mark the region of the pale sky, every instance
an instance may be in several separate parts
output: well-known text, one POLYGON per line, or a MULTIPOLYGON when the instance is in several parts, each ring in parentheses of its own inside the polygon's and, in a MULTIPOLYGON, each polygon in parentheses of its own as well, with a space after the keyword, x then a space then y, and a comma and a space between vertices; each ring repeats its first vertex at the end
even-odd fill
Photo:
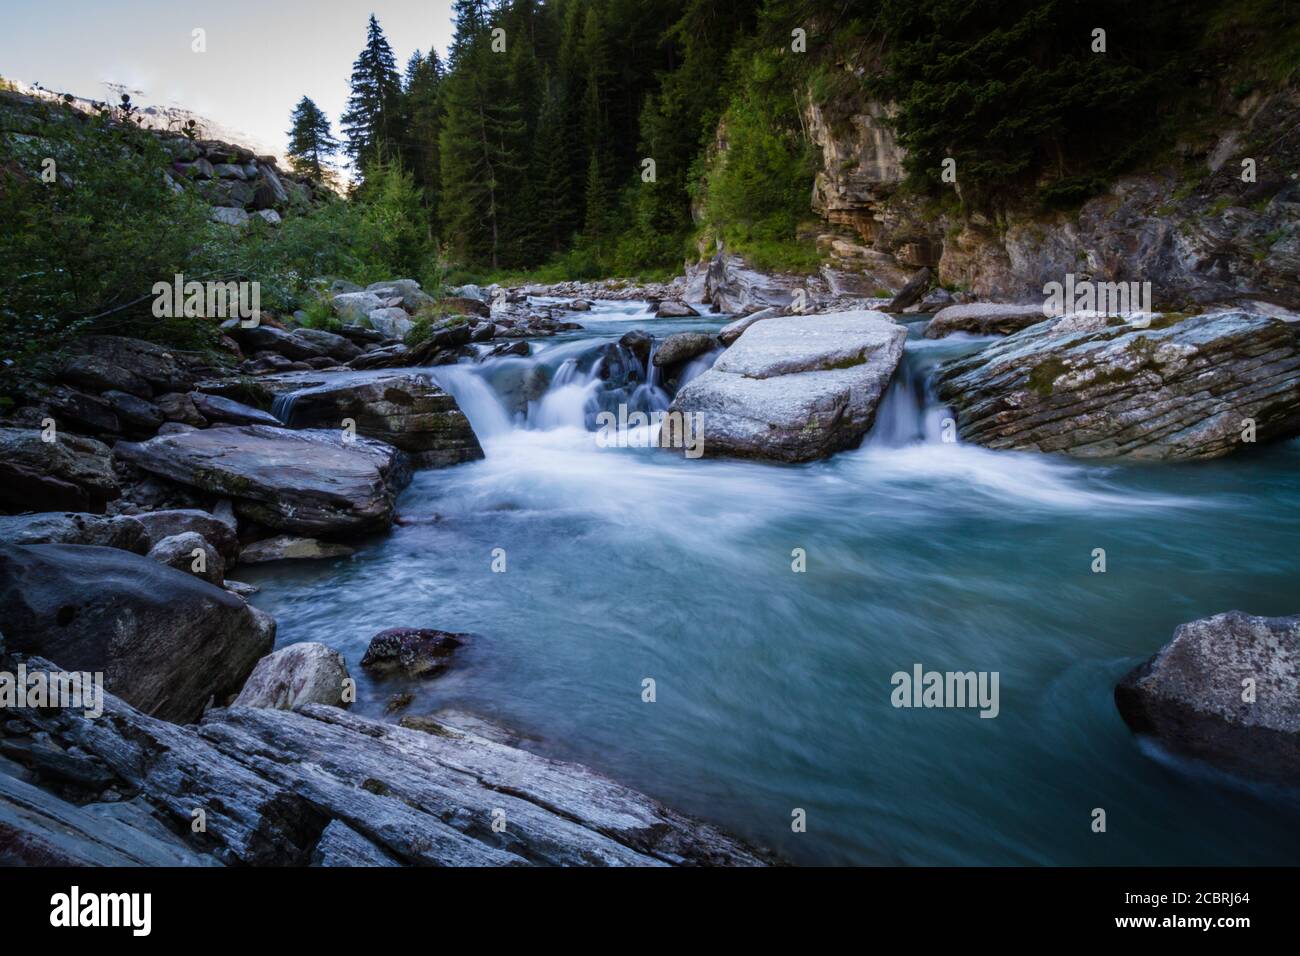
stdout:
POLYGON ((393 49, 401 72, 414 49, 427 51, 432 45, 445 55, 452 33, 450 0, 79 0, 0 0, 0 76, 96 100, 115 99, 104 82, 117 82, 144 93, 132 95, 135 103, 182 106, 233 130, 251 134, 261 146, 283 151, 292 108, 303 95, 310 96, 330 118, 335 132, 348 95, 351 64, 365 43, 367 18, 374 11, 393 49), (206 30, 206 53, 191 51, 194 28, 206 30))

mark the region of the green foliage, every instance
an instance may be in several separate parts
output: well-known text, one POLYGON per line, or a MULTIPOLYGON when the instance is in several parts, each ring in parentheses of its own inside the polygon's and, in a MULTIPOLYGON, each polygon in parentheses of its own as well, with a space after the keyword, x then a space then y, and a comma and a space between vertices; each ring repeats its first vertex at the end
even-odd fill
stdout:
POLYGON ((341 123, 346 139, 346 151, 361 172, 366 173, 370 164, 392 151, 401 127, 401 80, 396 68, 393 52, 375 16, 371 14, 368 22, 366 44, 354 63, 351 78, 351 94, 341 123))
POLYGON ((298 174, 307 176, 317 182, 321 181, 329 164, 329 159, 339 148, 337 141, 333 138, 329 120, 314 102, 304 95, 291 114, 291 128, 288 133, 289 141, 287 151, 293 170, 298 174))

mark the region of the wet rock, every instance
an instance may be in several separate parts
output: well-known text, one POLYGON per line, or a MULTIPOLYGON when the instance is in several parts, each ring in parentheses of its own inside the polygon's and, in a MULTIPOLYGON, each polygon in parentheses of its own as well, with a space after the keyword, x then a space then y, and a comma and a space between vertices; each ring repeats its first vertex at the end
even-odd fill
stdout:
POLYGON ((576 299, 567 304, 570 311, 588 311, 592 308, 591 303, 583 299, 576 299))
POLYGON ((240 555, 240 545, 233 522, 225 520, 207 511, 199 509, 169 509, 136 514, 131 517, 143 526, 151 541, 156 543, 170 536, 191 532, 201 536, 216 549, 227 565, 233 565, 240 555))
POLYGON ((223 585, 225 569, 224 561, 214 547, 202 536, 191 530, 163 538, 152 546, 147 556, 152 559, 177 570, 195 575, 215 585, 223 585))
POLYGON ((692 307, 681 301, 673 300, 667 300, 659 303, 655 313, 656 318, 673 318, 698 316, 699 312, 692 307))
POLYGON ((673 334, 667 337, 654 352, 653 365, 660 367, 669 367, 682 363, 713 350, 719 345, 714 337, 701 333, 683 332, 673 334))
POLYGON ((361 667, 383 675, 402 674, 412 677, 433 677, 447 668, 450 656, 472 636, 430 629, 392 628, 381 632, 373 637, 361 661, 361 667))
POLYGON ((1014 304, 972 303, 960 305, 953 305, 942 309, 934 315, 924 332, 926 338, 937 339, 958 331, 982 335, 1009 335, 1045 320, 1042 303, 1014 304))
POLYGON ((274 529, 310 535, 344 535, 384 529, 392 522, 394 494, 409 480, 409 464, 404 455, 391 446, 360 437, 348 442, 340 430, 296 430, 263 426, 234 426, 159 437, 140 443, 118 442, 115 455, 147 471, 210 493, 234 499, 236 513, 274 529))
POLYGON ((785 309, 778 307, 772 307, 748 314, 724 326, 718 333, 719 340, 726 346, 733 344, 747 329, 757 322, 786 315, 785 309))
POLYGON ((320 329, 303 328, 295 330, 293 334, 298 340, 307 342, 324 352, 324 356, 342 363, 345 363, 362 354, 362 349, 343 335, 320 329))
POLYGON ((440 467, 482 458, 483 451, 467 419, 451 395, 436 385, 428 375, 416 373, 396 373, 359 380, 331 382, 293 393, 284 415, 288 424, 294 427, 340 428, 344 419, 353 419, 358 434, 385 442, 408 453, 417 467, 440 467))
POLYGON ((113 434, 120 430, 120 422, 109 402, 68 387, 59 385, 51 388, 42 396, 42 401, 60 427, 96 434, 105 433, 113 434))
POLYGON ((262 658, 257 664, 232 706, 237 707, 256 707, 292 710, 309 703, 340 707, 350 706, 351 701, 344 699, 345 683, 350 677, 342 655, 320 643, 307 642, 291 645, 262 658))
POLYGON ((237 691, 260 658, 272 649, 275 621, 233 595, 197 577, 128 551, 93 546, 44 544, 0 547, 0 619, 4 620, 8 651, 46 656, 65 669, 103 673, 106 690, 165 720, 182 722, 197 719, 209 701, 237 691))
POLYGON ((410 350, 404 345, 400 343, 370 351, 349 362, 348 366, 353 369, 362 370, 393 367, 402 365, 408 361, 410 350))
POLYGON ((192 399, 189 394, 169 393, 159 397, 155 403, 166 420, 170 422, 177 422, 199 428, 206 427, 208 423, 206 418, 199 413, 192 399))
POLYGON ((133 517, 66 512, 47 512, 35 514, 0 517, 0 543, 14 545, 47 544, 77 544, 116 548, 139 554, 145 554, 151 545, 149 534, 143 524, 133 517))
POLYGON ((922 267, 910 278, 906 284, 881 311, 890 313, 901 312, 919 301, 933 283, 934 277, 932 270, 928 267, 922 267))
POLYGON ((268 412, 228 398, 196 391, 190 393, 190 398, 198 412, 211 422, 229 423, 239 425, 262 425, 277 426, 282 423, 268 412))
POLYGON ((8 511, 61 510, 103 512, 107 502, 119 496, 120 485, 112 467, 112 453, 108 447, 95 439, 59 432, 55 440, 46 443, 39 428, 0 428, 0 509, 8 511))
POLYGON ((643 369, 648 368, 653 341, 652 337, 645 330, 635 329, 627 332, 619 338, 619 346, 635 357, 643 369))
POLYGON ((902 356, 906 330, 878 312, 858 311, 768 319, 752 326, 708 370, 681 387, 670 410, 701 416, 703 453, 794 462, 814 459, 857 446, 874 421, 876 408, 902 356))
POLYGON ((1300 433, 1300 327, 1264 316, 1229 312, 1196 316, 1138 317, 1136 322, 1084 313, 1041 322, 967 357, 942 365, 935 376, 940 397, 956 410, 959 431, 964 438, 992 448, 1061 452, 1079 457, 1128 457, 1152 460, 1216 458, 1257 442, 1286 439, 1300 433))
POLYGON ((316 539, 283 535, 257 541, 244 547, 239 558, 242 564, 254 564, 285 560, 315 560, 349 556, 355 552, 353 548, 337 543, 320 541, 316 539))
POLYGON ((1204 760, 1237 773, 1293 783, 1300 782, 1300 616, 1268 618, 1231 611, 1178 626, 1171 641, 1154 656, 1127 675, 1116 688, 1115 699, 1121 715, 1135 733, 1150 736, 1175 753, 1204 760))

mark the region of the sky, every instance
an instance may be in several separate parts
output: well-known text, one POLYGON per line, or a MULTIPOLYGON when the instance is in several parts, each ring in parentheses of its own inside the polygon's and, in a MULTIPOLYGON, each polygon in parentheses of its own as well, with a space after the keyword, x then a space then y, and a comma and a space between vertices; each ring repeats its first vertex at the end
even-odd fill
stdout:
POLYGON ((352 63, 364 45, 368 15, 375 12, 403 71, 411 52, 435 47, 444 55, 452 37, 451 0, 86 0, 0 0, 0 76, 92 99, 117 99, 104 83, 125 83, 137 105, 178 105, 256 139, 248 145, 283 151, 291 110, 303 95, 311 96, 336 126, 347 101, 352 63), (206 31, 206 52, 192 51, 194 29, 206 31))

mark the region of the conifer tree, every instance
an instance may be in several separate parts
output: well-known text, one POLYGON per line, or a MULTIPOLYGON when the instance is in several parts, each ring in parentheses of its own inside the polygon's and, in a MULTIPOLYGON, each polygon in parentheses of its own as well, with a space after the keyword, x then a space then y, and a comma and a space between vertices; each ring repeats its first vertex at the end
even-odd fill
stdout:
POLYGON ((347 109, 342 118, 341 126, 347 141, 346 150, 362 177, 368 164, 388 152, 395 151, 396 139, 400 132, 400 110, 401 84, 393 52, 374 14, 369 17, 366 44, 354 63, 351 79, 351 91, 347 109))
POLYGON ((322 180, 329 165, 329 158, 339 149, 339 143, 333 138, 329 119, 309 97, 303 96, 291 114, 291 128, 288 132, 289 140, 287 152, 293 170, 318 182, 322 180))

